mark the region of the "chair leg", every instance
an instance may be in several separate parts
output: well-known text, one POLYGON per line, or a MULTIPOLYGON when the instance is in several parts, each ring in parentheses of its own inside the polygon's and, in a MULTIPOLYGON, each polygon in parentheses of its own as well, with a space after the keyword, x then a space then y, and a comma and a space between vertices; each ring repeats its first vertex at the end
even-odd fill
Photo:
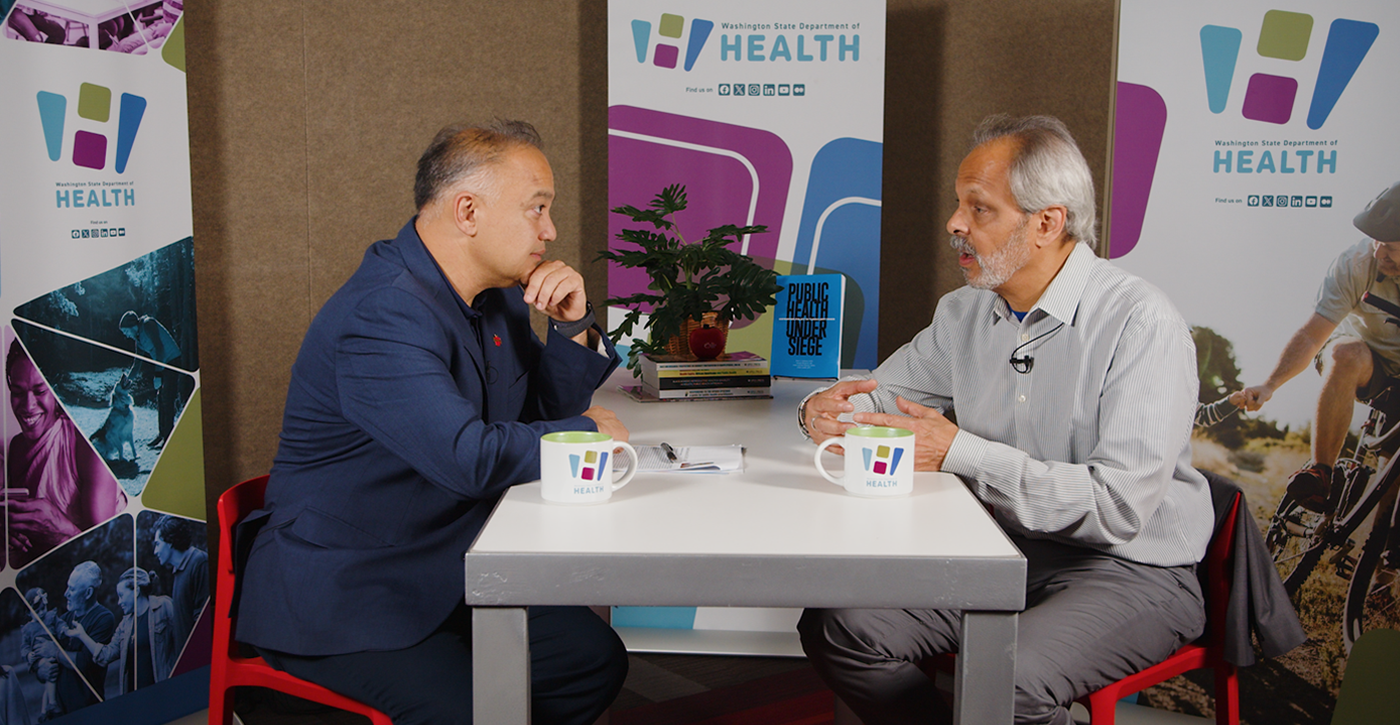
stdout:
POLYGON ((1217 725, 1239 725, 1239 704, 1237 669, 1229 663, 1221 663, 1215 667, 1215 697, 1216 719, 1217 725))
POLYGON ((1111 694, 1106 690, 1102 690, 1089 696, 1087 704, 1090 716, 1090 725, 1114 725, 1116 718, 1116 708, 1118 700, 1117 691, 1113 690, 1111 694))
POLYGON ((232 695, 231 691, 220 686, 211 686, 209 698, 208 725, 233 725, 232 695))

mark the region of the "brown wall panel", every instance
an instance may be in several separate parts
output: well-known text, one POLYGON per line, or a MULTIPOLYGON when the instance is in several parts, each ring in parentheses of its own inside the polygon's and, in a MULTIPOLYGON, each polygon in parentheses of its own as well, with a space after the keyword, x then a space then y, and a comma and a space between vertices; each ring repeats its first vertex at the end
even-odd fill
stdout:
POLYGON ((888 8, 884 190, 883 195, 880 357, 888 355, 928 324, 937 298, 963 284, 962 275, 947 241, 946 222, 957 207, 953 182, 959 163, 970 147, 971 132, 981 119, 993 113, 1046 114, 1060 117, 1075 135, 1101 190, 1106 161, 1114 15, 1113 0, 969 0, 890 0, 888 8))
MULTIPOLYGON (((297 0, 272 4, 194 3, 187 8, 191 131, 208 481, 211 499, 234 482, 266 471, 274 453, 289 369, 305 328, 318 308, 355 268, 369 242, 393 235, 412 213, 411 184, 417 155, 440 126, 450 121, 512 117, 533 121, 544 136, 559 196, 554 212, 560 236, 551 253, 581 267, 595 301, 605 295, 606 270, 592 259, 606 241, 606 0, 524 0, 513 3, 297 0)), ((886 84, 883 250, 881 355, 887 354, 925 325, 939 296, 963 283, 943 229, 955 206, 952 181, 975 123, 990 112, 1047 113, 1063 117, 1079 140, 1101 185, 1106 158, 1114 2, 1104 0, 889 0, 886 84)))
POLYGON ((251 13, 241 5, 197 3, 187 15, 189 106, 198 306, 200 318, 201 374, 207 476, 211 500, 230 483, 253 474, 271 460, 292 358, 307 323, 306 158, 300 9, 294 4, 275 3, 251 13))

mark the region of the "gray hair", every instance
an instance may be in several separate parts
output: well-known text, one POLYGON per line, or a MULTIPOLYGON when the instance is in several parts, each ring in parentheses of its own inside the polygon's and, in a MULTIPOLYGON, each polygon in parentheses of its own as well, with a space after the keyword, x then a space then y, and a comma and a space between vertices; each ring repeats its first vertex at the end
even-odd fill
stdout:
POLYGON ((1016 118, 1003 113, 985 118, 974 131, 974 145, 979 146, 1001 138, 1011 138, 1018 143, 1008 173, 1008 180, 1012 195, 1023 213, 1033 213, 1051 206, 1063 206, 1067 210, 1065 232, 1070 238, 1093 247, 1096 243, 1096 217, 1093 181, 1086 161, 1064 123, 1050 116, 1031 116, 1016 118))
POLYGON ((498 119, 485 126, 458 124, 450 125, 439 131, 432 142, 419 158, 414 189, 416 207, 421 210, 446 190, 470 178, 489 188, 491 182, 485 177, 489 166, 497 163, 506 151, 523 146, 542 148, 541 138, 533 125, 523 121, 498 119))
POLYGON ((90 560, 77 564, 72 571, 72 575, 78 575, 81 581, 86 581, 94 590, 101 585, 102 577, 102 573, 100 567, 94 562, 90 560))

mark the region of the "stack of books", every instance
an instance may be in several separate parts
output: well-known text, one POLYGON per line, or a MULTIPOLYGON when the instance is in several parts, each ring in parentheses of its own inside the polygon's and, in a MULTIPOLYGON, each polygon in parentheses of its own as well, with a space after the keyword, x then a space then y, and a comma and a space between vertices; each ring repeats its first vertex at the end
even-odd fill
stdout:
POLYGON ((664 400, 771 397, 771 374, 768 360, 750 352, 733 352, 712 360, 701 361, 669 356, 642 356, 640 365, 642 385, 640 391, 643 397, 664 400))

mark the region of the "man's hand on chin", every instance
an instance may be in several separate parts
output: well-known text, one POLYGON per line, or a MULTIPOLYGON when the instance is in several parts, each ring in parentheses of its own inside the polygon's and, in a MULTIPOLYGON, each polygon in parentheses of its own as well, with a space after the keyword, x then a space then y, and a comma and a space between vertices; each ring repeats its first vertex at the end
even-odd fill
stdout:
MULTIPOLYGON (((588 304, 582 276, 575 270, 560 260, 549 260, 538 265, 520 281, 524 291, 523 300, 558 323, 568 323, 583 319, 588 313, 588 304)), ((595 348, 595 342, 587 329, 569 337, 584 347, 595 348)))
POLYGON ((582 276, 575 270, 560 260, 549 260, 537 265, 521 282, 524 289, 524 301, 557 322, 572 322, 580 319, 587 313, 587 300, 582 276))

